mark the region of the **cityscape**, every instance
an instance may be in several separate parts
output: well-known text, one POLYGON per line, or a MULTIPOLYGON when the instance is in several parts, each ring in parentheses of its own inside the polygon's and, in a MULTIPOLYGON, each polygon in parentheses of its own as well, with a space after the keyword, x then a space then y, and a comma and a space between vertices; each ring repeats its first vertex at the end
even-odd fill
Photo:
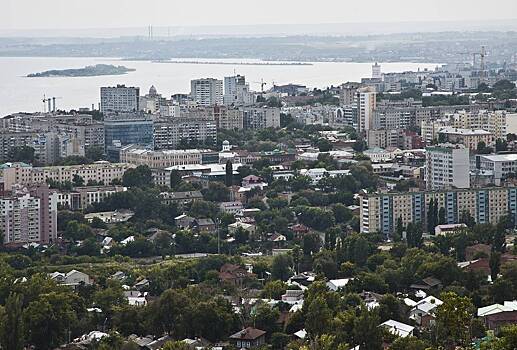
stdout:
MULTIPOLYGON (((477 12, 454 12, 454 18, 414 17, 423 28, 410 30, 408 22, 379 23, 358 34, 349 33, 361 23, 337 24, 322 16, 333 9, 313 13, 323 23, 303 23, 308 8, 293 9, 300 19, 288 25, 231 22, 234 0, 220 0, 220 18, 198 27, 165 26, 160 14, 151 15, 160 25, 137 26, 144 19, 125 13, 122 22, 105 23, 102 13, 92 17, 92 26, 84 26, 78 12, 62 2, 56 9, 79 22, 77 28, 68 22, 70 34, 44 19, 33 19, 35 28, 18 21, 24 5, 8 0, 7 12, 0 16, 0 98, 0 174, 0 350, 58 349, 69 350, 506 350, 517 349, 517 75, 516 21, 500 19, 487 8, 486 19, 476 21, 477 12)), ((393 7, 406 14, 410 2, 401 0, 393 7)), ((245 14, 258 23, 265 19, 258 13, 245 14)))

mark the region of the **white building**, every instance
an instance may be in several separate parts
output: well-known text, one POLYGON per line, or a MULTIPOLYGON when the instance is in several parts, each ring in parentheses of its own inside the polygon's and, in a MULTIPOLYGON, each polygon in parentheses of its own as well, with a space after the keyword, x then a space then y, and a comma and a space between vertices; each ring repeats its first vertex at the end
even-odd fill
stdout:
POLYGON ((254 107, 252 108, 245 108, 241 109, 243 116, 243 125, 245 129, 255 129, 276 128, 280 127, 280 108, 262 107, 254 107))
POLYGON ((425 169, 426 185, 428 190, 435 190, 457 188, 470 188, 470 177, 469 172, 470 168, 469 153, 469 149, 462 145, 446 144, 439 145, 426 148, 426 165, 425 169))
POLYGON ((375 79, 382 79, 381 67, 376 61, 374 65, 372 65, 372 78, 375 79))
POLYGON ((202 164, 202 151, 197 149, 177 150, 151 150, 134 146, 125 146, 120 151, 120 161, 126 163, 137 165, 146 165, 154 169, 156 168, 161 169, 177 165, 196 164, 202 164))
POLYGON ((363 88, 358 90, 357 95, 357 105, 358 127, 358 131, 363 133, 372 128, 373 122, 373 115, 376 108, 376 93, 373 89, 367 88, 363 88))
POLYGON ((101 87, 100 93, 101 101, 101 112, 105 113, 112 112, 135 112, 139 110, 139 94, 140 96, 139 88, 135 87, 127 87, 124 85, 118 85, 114 87, 101 87))
POLYGON ((501 180, 505 179, 510 174, 517 173, 517 154, 492 154, 488 155, 478 154, 472 159, 471 166, 471 171, 474 173, 490 173, 494 184, 498 186, 501 184, 501 180))
POLYGON ((195 101, 198 105, 203 106, 210 106, 219 105, 223 104, 223 81, 218 79, 210 78, 203 78, 201 79, 197 79, 191 80, 191 90, 190 95, 193 101, 195 101))
POLYGON ((379 326, 385 328, 392 334, 396 336, 404 338, 405 337, 412 336, 415 327, 406 324, 393 320, 389 320, 384 322, 379 326))
POLYGON ((223 101, 224 105, 228 106, 232 105, 236 106, 240 106, 252 104, 254 99, 253 95, 250 91, 249 84, 245 82, 245 77, 240 75, 225 77, 224 80, 224 92, 223 101))

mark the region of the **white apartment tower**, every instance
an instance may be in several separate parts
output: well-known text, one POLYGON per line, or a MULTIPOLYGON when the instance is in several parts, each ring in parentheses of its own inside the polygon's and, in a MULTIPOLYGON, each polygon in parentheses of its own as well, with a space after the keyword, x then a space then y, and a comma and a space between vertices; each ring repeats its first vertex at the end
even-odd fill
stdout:
POLYGON ((200 106, 206 106, 223 105, 223 81, 218 79, 210 78, 203 78, 199 79, 191 80, 191 91, 190 95, 193 101, 197 103, 200 106))
POLYGON ((101 106, 100 108, 102 113, 113 112, 135 112, 139 110, 139 101, 140 95, 139 88, 135 87, 127 87, 124 85, 118 85, 114 87, 101 87, 100 93, 101 101, 101 106))
POLYGON ((373 127, 373 118, 374 112, 376 108, 376 93, 374 89, 369 87, 367 87, 358 90, 356 97, 357 108, 358 124, 358 131, 364 134, 373 127))
POLYGON ((457 188, 470 188, 470 176, 469 172, 470 168, 469 149, 462 145, 446 143, 426 148, 426 164, 425 169, 426 185, 428 190, 437 190, 457 188))
POLYGON ((372 65, 372 78, 375 79, 380 79, 382 78, 381 67, 376 61, 374 65, 372 65))
POLYGON ((248 105, 253 103, 253 95, 250 91, 249 84, 247 84, 245 80, 245 76, 235 75, 236 76, 224 77, 224 92, 223 101, 224 105, 229 106, 231 105, 238 106, 248 105))

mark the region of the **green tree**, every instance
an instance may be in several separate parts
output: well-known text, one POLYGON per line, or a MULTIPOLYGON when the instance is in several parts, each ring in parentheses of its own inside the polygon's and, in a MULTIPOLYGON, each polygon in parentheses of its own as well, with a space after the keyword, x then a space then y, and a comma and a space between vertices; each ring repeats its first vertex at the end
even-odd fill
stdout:
POLYGON ((170 177, 170 188, 173 190, 177 189, 181 183, 182 182, 182 178, 178 170, 171 170, 170 177))
POLYGON ((21 295, 15 294, 10 294, 6 302, 4 313, 0 312, 0 347, 6 350, 18 350, 23 348, 25 336, 24 331, 24 325, 22 317, 22 303, 23 303, 21 295))
POLYGON ((428 344, 424 341, 412 336, 407 337, 403 338, 398 338, 390 345, 389 350, 424 350, 428 349, 428 344))
POLYGON ((323 334, 327 333, 330 328, 331 321, 332 317, 332 312, 325 300, 322 296, 318 296, 311 302, 307 310, 306 318, 305 323, 305 328, 310 338, 313 339, 323 334))
POLYGON ((29 146, 17 146, 12 148, 11 148, 8 153, 7 157, 10 162, 21 162, 30 163, 30 164, 34 163, 35 157, 35 149, 29 146))
POLYGON ((80 176, 76 174, 74 174, 72 181, 73 185, 77 187, 84 186, 84 179, 80 176))
POLYGON ((160 349, 165 350, 191 350, 191 348, 188 344, 183 341, 169 341, 164 344, 164 346, 160 349))
POLYGON ((230 159, 226 162, 225 171, 225 185, 229 187, 233 185, 233 165, 230 159))
POLYGON ((270 281, 266 283, 261 293, 263 298, 280 300, 282 295, 286 292, 287 288, 287 286, 283 281, 277 280, 273 280, 275 281, 270 281))
POLYGON ((124 186, 131 187, 138 187, 142 188, 144 187, 148 187, 152 185, 152 174, 151 169, 145 165, 141 165, 133 169, 128 169, 124 174, 122 178, 122 182, 124 186))
POLYGON ((293 264, 293 261, 291 256, 287 254, 279 254, 281 255, 276 255, 273 259, 271 271, 273 279, 285 281, 292 275, 291 268, 293 264))
POLYGON ((469 297, 462 297, 453 292, 446 292, 441 295, 443 304, 437 307, 436 316, 436 324, 437 338, 442 345, 448 349, 453 349, 457 346, 467 346, 470 342, 470 327, 473 317, 474 307, 469 297))
POLYGON ((362 307, 359 315, 354 322, 354 331, 353 335, 355 344, 359 345, 361 350, 378 350, 382 349, 382 336, 381 329, 378 327, 380 318, 376 310, 369 311, 366 307, 362 307))

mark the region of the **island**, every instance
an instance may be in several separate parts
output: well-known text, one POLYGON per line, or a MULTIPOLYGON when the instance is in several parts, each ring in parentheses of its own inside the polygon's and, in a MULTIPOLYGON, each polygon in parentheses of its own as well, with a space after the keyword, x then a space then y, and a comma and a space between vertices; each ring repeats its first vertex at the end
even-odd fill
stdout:
POLYGON ((135 69, 122 66, 109 65, 105 64, 99 64, 91 66, 87 66, 83 68, 75 69, 51 70, 46 71, 37 73, 28 74, 27 77, 89 77, 93 76, 116 75, 121 75, 125 74, 129 72, 135 71, 135 69))

